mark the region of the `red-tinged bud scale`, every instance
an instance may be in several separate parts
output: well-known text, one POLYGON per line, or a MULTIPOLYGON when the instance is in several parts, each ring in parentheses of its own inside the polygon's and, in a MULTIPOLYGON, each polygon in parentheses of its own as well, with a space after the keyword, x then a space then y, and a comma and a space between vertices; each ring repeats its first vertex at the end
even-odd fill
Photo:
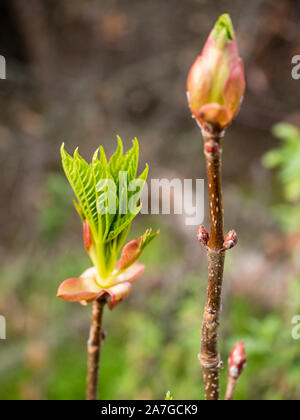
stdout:
POLYGON ((215 131, 221 132, 230 125, 238 113, 245 90, 246 86, 243 63, 239 55, 237 44, 231 20, 229 15, 225 14, 220 17, 209 37, 204 47, 201 55, 196 60, 189 73, 187 83, 187 94, 190 108, 193 115, 200 127, 206 131, 211 127, 215 131))
POLYGON ((205 153, 209 155, 215 155, 221 152, 221 145, 217 142, 211 139, 207 141, 206 140, 204 147, 205 153))
POLYGON ((245 350, 244 343, 245 342, 241 341, 234 346, 230 354, 228 362, 229 368, 229 375, 234 378, 238 378, 246 367, 247 360, 245 350))
POLYGON ((232 248, 238 243, 238 239, 237 234, 235 230, 231 230, 225 237, 223 246, 224 248, 224 249, 228 250, 232 248))
POLYGON ((84 245, 87 251, 88 253, 90 249, 92 244, 92 235, 89 224, 87 220, 85 220, 83 227, 83 239, 84 245))
POLYGON ((139 237, 139 238, 130 242, 126 245, 124 247, 122 251, 120 260, 118 261, 116 266, 119 270, 123 270, 129 267, 130 266, 138 259, 142 252, 141 248, 142 238, 143 237, 139 237))
POLYGON ((210 238, 209 234, 205 228, 204 225, 201 225, 198 230, 197 234, 197 238, 199 242, 206 246, 207 246, 208 243, 210 238))

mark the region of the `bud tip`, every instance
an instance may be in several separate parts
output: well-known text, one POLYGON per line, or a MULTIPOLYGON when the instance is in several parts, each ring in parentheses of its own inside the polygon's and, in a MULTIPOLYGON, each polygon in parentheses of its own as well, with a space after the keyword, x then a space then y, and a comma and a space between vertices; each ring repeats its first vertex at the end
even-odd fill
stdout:
POLYGON ((229 14, 225 14, 221 15, 215 25, 213 31, 213 36, 216 40, 220 38, 226 43, 227 41, 236 39, 235 38, 235 36, 232 22, 229 14))
POLYGON ((208 243, 210 238, 209 234, 204 226, 205 225, 201 225, 198 230, 197 235, 197 240, 204 245, 207 246, 208 243))
POLYGON ((229 368, 229 375, 235 378, 238 378, 246 367, 246 363, 247 361, 245 349, 243 340, 234 346, 230 354, 228 362, 229 368))
POLYGON ((234 247, 238 242, 238 238, 237 234, 235 230, 231 230, 225 237, 223 246, 225 250, 228 250, 234 247))

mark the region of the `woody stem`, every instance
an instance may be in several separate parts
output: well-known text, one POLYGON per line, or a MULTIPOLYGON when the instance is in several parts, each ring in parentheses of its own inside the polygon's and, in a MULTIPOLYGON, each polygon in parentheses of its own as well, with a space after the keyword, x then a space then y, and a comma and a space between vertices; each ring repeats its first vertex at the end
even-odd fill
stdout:
POLYGON ((204 148, 206 160, 209 196, 210 216, 210 240, 208 244, 208 281, 207 296, 205 308, 201 336, 201 344, 200 361, 202 365, 206 400, 219 400, 220 396, 219 381, 219 371, 222 366, 218 348, 218 336, 222 289, 223 276, 225 257, 225 253, 223 249, 224 235, 221 168, 222 162, 222 139, 220 135, 208 135, 204 133, 204 148))
POLYGON ((106 299, 102 298, 98 300, 93 302, 92 307, 92 317, 91 322, 89 339, 87 344, 88 360, 87 386, 86 397, 87 400, 97 400, 98 394, 98 385, 99 367, 101 350, 102 342, 102 332, 101 332, 104 307, 106 303, 106 299))
POLYGON ((225 398, 225 400, 230 401, 234 399, 234 396, 238 380, 238 378, 230 375, 228 377, 226 393, 225 398))

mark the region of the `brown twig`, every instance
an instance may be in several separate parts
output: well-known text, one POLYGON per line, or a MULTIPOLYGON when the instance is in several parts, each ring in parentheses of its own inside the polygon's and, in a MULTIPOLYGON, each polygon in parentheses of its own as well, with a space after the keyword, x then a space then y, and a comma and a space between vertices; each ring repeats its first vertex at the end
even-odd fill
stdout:
POLYGON ((101 329, 102 327, 103 310, 106 303, 106 298, 102 298, 98 300, 93 302, 92 307, 92 315, 90 331, 89 339, 87 344, 88 358, 87 390, 86 399, 89 400, 97 400, 98 394, 98 386, 99 366, 100 360, 101 348, 103 337, 101 329))
POLYGON ((224 264, 225 260, 224 239, 224 226, 222 196, 221 163, 222 153, 222 135, 218 134, 205 133, 203 133, 204 141, 204 149, 206 158, 210 209, 210 239, 207 246, 208 252, 208 281, 207 298, 204 312, 204 316, 201 337, 201 345, 200 360, 203 370, 203 375, 205 387, 206 400, 218 400, 220 395, 219 382, 219 371, 223 365, 220 359, 218 348, 218 333, 220 312, 224 264))
POLYGON ((228 377, 226 393, 225 398, 225 400, 230 401, 232 401, 234 398, 235 390, 238 382, 238 378, 234 377, 229 375, 228 377))

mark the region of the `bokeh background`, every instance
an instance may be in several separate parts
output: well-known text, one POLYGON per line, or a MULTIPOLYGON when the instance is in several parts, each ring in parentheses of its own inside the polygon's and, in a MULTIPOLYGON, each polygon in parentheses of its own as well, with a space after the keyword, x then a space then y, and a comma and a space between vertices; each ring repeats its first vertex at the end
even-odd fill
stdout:
MULTIPOLYGON (((185 97, 186 76, 190 66, 200 52, 208 33, 220 14, 228 12, 232 15, 247 73, 247 93, 240 115, 228 132, 224 146, 224 185, 226 228, 238 230, 240 243, 227 257, 221 339, 222 358, 226 360, 231 347, 237 340, 245 340, 249 362, 237 389, 237 399, 300 399, 300 341, 291 339, 292 318, 300 312, 299 257, 300 243, 300 135, 295 127, 300 126, 299 82, 291 78, 291 57, 300 53, 300 0, 294 0, 155 0, 0 0, 0 53, 7 59, 7 80, 0 80, 0 165, 1 169, 0 200, 0 314, 7 318, 7 341, 0 341, 0 399, 82 399, 85 395, 86 353, 90 309, 56 299, 56 289, 63 279, 80 274, 90 264, 82 245, 81 224, 72 205, 72 193, 61 169, 59 149, 62 140, 71 153, 76 146, 87 159, 101 143, 109 154, 116 146, 115 135, 120 134, 128 147, 131 138, 138 136, 141 148, 141 170, 145 162, 150 163, 150 178, 205 178, 205 169, 200 133, 190 116, 185 97)), ((161 236, 144 253, 147 272, 136 284, 130 297, 112 312, 105 313, 104 329, 108 332, 103 348, 100 389, 102 399, 162 399, 169 389, 175 399, 203 399, 203 386, 197 355, 200 344, 200 330, 206 285, 206 255, 195 239, 196 228, 186 227, 181 216, 143 216, 138 217, 130 234, 132 238, 150 226, 161 229, 161 236)), ((223 391, 226 380, 226 368, 222 373, 223 391)))

